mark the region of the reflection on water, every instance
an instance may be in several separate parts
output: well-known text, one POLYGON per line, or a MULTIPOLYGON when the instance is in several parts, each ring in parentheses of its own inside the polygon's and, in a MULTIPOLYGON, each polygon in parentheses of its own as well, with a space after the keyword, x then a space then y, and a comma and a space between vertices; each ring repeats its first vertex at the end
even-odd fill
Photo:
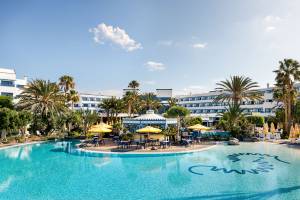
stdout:
POLYGON ((99 158, 101 157, 97 158, 95 158, 94 162, 93 160, 93 165, 98 168, 104 167, 105 166, 111 163, 111 158, 108 156, 103 157, 99 158))
POLYGON ((1 182, 0 183, 0 192, 4 192, 7 188, 8 189, 11 184, 11 183, 13 180, 13 176, 9 176, 7 179, 1 182))
POLYGON ((27 146, 11 148, 3 150, 4 151, 4 155, 9 158, 13 159, 28 160, 30 159, 30 154, 32 151, 32 146, 30 145, 27 146))
POLYGON ((174 186, 179 187, 183 185, 183 184, 187 184, 191 182, 191 177, 186 174, 182 173, 180 161, 181 160, 177 159, 176 162, 175 168, 172 169, 168 175, 168 181, 174 186))

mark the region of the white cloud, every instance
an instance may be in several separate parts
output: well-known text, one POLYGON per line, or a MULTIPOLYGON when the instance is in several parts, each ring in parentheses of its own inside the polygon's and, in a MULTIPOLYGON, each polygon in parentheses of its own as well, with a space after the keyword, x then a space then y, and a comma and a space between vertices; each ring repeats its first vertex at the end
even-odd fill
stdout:
POLYGON ((263 17, 263 25, 266 32, 271 32, 275 30, 279 26, 282 22, 283 21, 281 17, 277 16, 270 15, 263 17))
POLYGON ((157 44, 161 46, 169 46, 173 45, 173 41, 171 40, 161 40, 163 41, 158 41, 158 43, 157 44))
POLYGON ((267 26, 265 29, 265 31, 270 32, 275 30, 277 28, 273 26, 267 26))
POLYGON ((163 63, 151 61, 147 61, 149 62, 145 63, 145 65, 148 69, 150 71, 161 71, 166 69, 165 65, 163 63))
POLYGON ((184 95, 193 94, 204 93, 208 91, 207 87, 200 85, 191 85, 189 86, 188 86, 182 89, 176 90, 175 88, 174 93, 174 95, 184 95))
POLYGON ((192 45, 194 49, 195 48, 201 48, 202 49, 206 47, 208 45, 205 43, 196 43, 192 45))
POLYGON ((188 86, 189 87, 184 89, 186 90, 193 89, 199 90, 200 88, 201 90, 205 88, 204 87, 200 85, 192 85, 188 86))
POLYGON ((264 20, 265 22, 270 23, 274 23, 282 20, 281 17, 277 16, 269 15, 265 17, 264 20))
POLYGON ((147 85, 155 85, 156 83, 156 81, 152 80, 148 80, 150 81, 144 81, 143 83, 147 85))
POLYGON ((126 32, 126 31, 118 27, 115 27, 102 23, 93 28, 89 29, 89 33, 90 32, 94 34, 94 41, 99 44, 103 44, 106 42, 112 43, 120 46, 127 51, 132 51, 143 48, 142 47, 142 45, 131 38, 130 37, 126 32))

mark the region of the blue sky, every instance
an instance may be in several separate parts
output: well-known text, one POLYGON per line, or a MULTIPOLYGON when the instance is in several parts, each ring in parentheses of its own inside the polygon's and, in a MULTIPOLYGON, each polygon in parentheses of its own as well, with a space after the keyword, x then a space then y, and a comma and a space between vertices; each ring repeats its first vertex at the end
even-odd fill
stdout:
POLYGON ((189 0, 185 1, 179 0, 122 0, 98 1, 71 0, 27 1, 1 0, 0 5, 0 67, 14 68, 19 76, 27 75, 30 79, 38 78, 49 79, 55 81, 60 75, 67 74, 74 76, 79 91, 92 92, 101 92, 105 94, 120 94, 122 89, 126 87, 129 81, 135 79, 140 82, 143 91, 150 91, 156 88, 173 88, 176 94, 193 93, 212 90, 215 86, 215 82, 226 78, 232 75, 245 75, 265 86, 268 82, 272 84, 274 79, 273 71, 278 65, 278 61, 284 58, 300 59, 300 29, 299 25, 300 17, 300 3, 296 1, 258 0, 239 1, 189 0))

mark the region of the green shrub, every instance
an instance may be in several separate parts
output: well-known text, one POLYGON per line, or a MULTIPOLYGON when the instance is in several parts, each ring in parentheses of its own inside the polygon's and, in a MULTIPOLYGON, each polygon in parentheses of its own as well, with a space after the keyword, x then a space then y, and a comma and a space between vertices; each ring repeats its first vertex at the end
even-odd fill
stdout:
POLYGON ((249 116, 247 117, 246 118, 249 123, 250 123, 255 125, 259 127, 263 127, 263 126, 265 122, 263 117, 261 116, 249 116))
POLYGON ((76 131, 73 131, 69 133, 68 136, 74 138, 80 137, 81 135, 82 134, 76 131))

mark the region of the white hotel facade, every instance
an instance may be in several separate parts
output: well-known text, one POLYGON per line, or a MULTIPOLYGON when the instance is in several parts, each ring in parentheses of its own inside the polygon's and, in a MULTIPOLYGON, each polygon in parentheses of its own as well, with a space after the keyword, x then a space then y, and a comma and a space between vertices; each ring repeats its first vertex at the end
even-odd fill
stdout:
MULTIPOLYGON (((185 107, 190 110, 192 116, 199 116, 208 124, 212 124, 217 121, 218 121, 221 116, 220 114, 226 111, 228 107, 228 103, 222 102, 215 102, 214 99, 221 93, 216 91, 212 91, 207 93, 196 94, 176 96, 177 101, 179 105, 185 107)), ((275 109, 278 104, 273 98, 273 87, 268 87, 266 88, 262 88, 258 90, 263 94, 262 100, 258 101, 244 101, 241 106, 246 114, 253 115, 259 115, 264 117, 273 116, 275 115, 275 109)), ((296 84, 296 88, 300 93, 300 84, 296 84)))
POLYGON ((84 93, 79 93, 79 102, 75 103, 74 105, 74 109, 77 110, 89 110, 97 112, 99 112, 103 111, 99 106, 100 103, 105 99, 111 98, 113 96, 104 95, 100 94, 84 93))
POLYGON ((15 70, 11 69, 4 68, 0 68, 0 95, 3 96, 8 96, 12 97, 14 101, 17 99, 18 95, 22 92, 24 88, 27 84, 27 77, 25 77, 22 79, 17 79, 17 78, 15 70))
MULTIPOLYGON (((207 93, 195 94, 176 96, 175 97, 177 100, 178 105, 185 107, 190 110, 192 116, 200 116, 205 123, 211 124, 215 122, 220 118, 220 114, 226 111, 228 107, 227 103, 219 102, 215 102, 214 99, 221 93, 216 91, 212 91, 207 93)), ((246 114, 253 115, 260 115, 264 117, 273 116, 275 115, 275 110, 277 103, 273 98, 273 87, 268 87, 259 89, 259 90, 263 95, 263 99, 259 101, 244 101, 242 107, 246 114)), ((27 76, 22 79, 17 79, 15 70, 11 69, 4 68, 0 68, 0 96, 10 96, 16 101, 18 97, 23 90, 27 83, 27 76)), ((113 97, 106 95, 91 93, 79 93, 80 98, 79 102, 74 105, 74 109, 79 110, 89 110, 98 112, 102 112, 101 108, 99 108, 99 104, 105 99, 113 97)), ((172 89, 157 89, 156 94, 162 103, 167 105, 167 100, 172 97, 172 89)), ((300 92, 300 83, 295 85, 296 89, 300 92)), ((124 89, 124 94, 125 92, 129 89, 124 89)))
MULTIPOLYGON (((17 79, 17 77, 16 73, 14 69, 4 68, 0 68, 0 96, 9 96, 13 98, 14 102, 16 102, 19 96, 27 84, 28 82, 26 76, 22 79, 17 79)), ((102 101, 103 99, 107 98, 111 98, 111 96, 104 95, 100 94, 84 93, 79 93, 79 102, 74 105, 75 110, 89 110, 98 112, 102 110, 98 106, 102 101)))

